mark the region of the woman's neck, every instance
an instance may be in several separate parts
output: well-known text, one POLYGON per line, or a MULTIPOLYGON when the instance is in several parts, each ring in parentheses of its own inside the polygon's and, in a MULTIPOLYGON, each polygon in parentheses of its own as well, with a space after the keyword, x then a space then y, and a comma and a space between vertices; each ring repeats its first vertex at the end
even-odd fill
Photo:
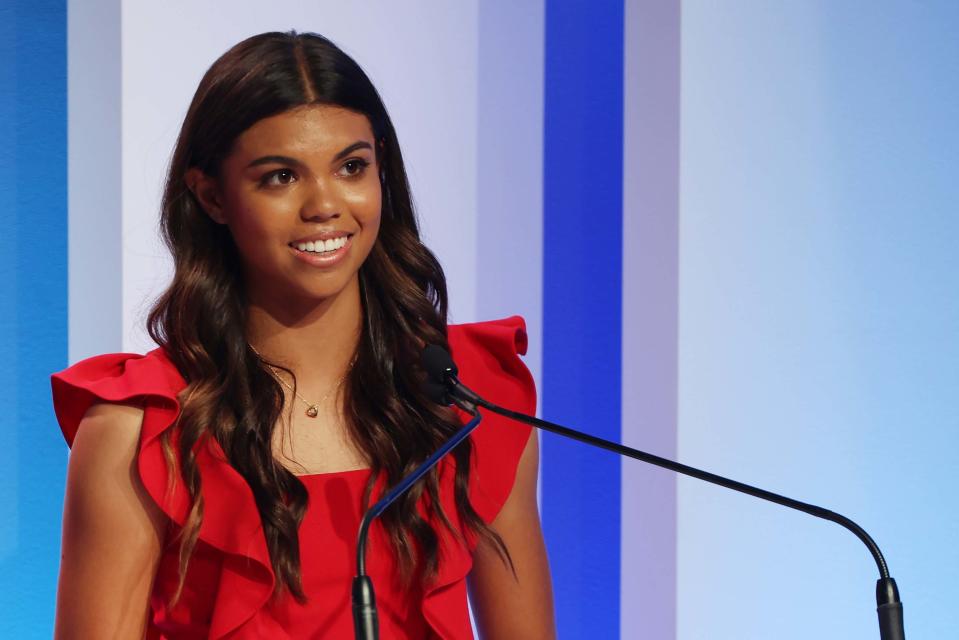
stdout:
POLYGON ((252 294, 248 312, 247 334, 250 344, 268 361, 290 368, 297 375, 298 383, 306 387, 316 386, 323 387, 331 380, 340 379, 351 363, 363 326, 363 314, 358 280, 355 279, 336 295, 323 300, 297 304, 293 301, 252 294))

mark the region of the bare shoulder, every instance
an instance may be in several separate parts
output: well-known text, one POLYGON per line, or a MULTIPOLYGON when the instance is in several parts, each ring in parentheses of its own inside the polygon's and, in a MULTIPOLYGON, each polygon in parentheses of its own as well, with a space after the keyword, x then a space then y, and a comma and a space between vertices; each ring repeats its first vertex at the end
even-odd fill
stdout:
POLYGON ((162 550, 167 518, 143 488, 137 467, 137 455, 144 408, 134 403, 96 403, 87 411, 80 423, 70 453, 63 520, 62 554, 57 602, 56 637, 134 637, 144 628, 152 583, 162 550))
MULTIPOLYGON (((148 495, 140 480, 137 464, 140 434, 145 411, 141 403, 135 401, 127 403, 97 402, 89 408, 82 419, 72 446, 68 464, 66 505, 63 525, 73 525, 72 517, 98 516, 114 527, 131 528, 144 526, 149 522, 151 526, 165 524, 162 512, 148 495), (127 509, 121 512, 117 511, 117 505, 126 505, 127 509)), ((97 526, 93 523, 82 522, 87 529, 97 526)))
POLYGON ((97 402, 89 408, 80 422, 71 449, 68 466, 67 482, 68 498, 71 491, 89 495, 93 499, 105 490, 121 490, 121 486, 96 487, 108 479, 122 479, 126 489, 135 489, 139 481, 138 474, 128 473, 136 458, 144 413, 144 408, 135 402, 123 403, 97 402))
POLYGON ((136 402, 126 403, 97 402, 89 408, 80 422, 71 449, 68 466, 67 483, 68 506, 71 497, 96 501, 115 492, 137 492, 140 487, 139 476, 134 471, 144 413, 143 407, 136 402))
POLYGON ((96 402, 89 407, 80 423, 85 429, 78 428, 78 438, 85 430, 87 436, 112 437, 119 439, 129 439, 131 435, 138 439, 144 413, 144 407, 140 400, 135 399, 128 402, 117 403, 113 402, 96 402))
POLYGON ((470 596, 480 636, 486 640, 498 640, 502 638, 524 638, 540 640, 553 640, 556 636, 550 573, 539 517, 536 498, 539 450, 537 434, 534 430, 530 435, 517 467, 515 482, 509 497, 490 526, 501 538, 508 548, 515 573, 503 561, 492 545, 482 541, 478 544, 473 557, 474 563, 468 582, 470 596))

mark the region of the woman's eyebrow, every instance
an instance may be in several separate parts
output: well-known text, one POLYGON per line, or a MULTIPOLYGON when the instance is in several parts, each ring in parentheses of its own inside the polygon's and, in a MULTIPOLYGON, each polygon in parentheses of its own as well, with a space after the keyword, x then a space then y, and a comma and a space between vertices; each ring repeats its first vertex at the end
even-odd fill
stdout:
POLYGON ((248 164, 246 168, 249 168, 264 164, 285 164, 299 167, 303 164, 298 160, 289 156, 275 155, 269 155, 267 156, 263 156, 252 161, 248 164))
POLYGON ((338 160, 355 151, 359 149, 367 149, 372 150, 372 145, 365 141, 357 141, 340 151, 334 158, 334 160, 338 160))
MULTIPOLYGON (((263 156, 252 161, 248 164, 246 168, 250 168, 264 164, 285 164, 293 166, 302 167, 303 163, 299 160, 288 156, 278 155, 263 156)), ((357 141, 337 153, 334 157, 334 161, 339 160, 351 153, 359 149, 367 149, 372 150, 372 145, 365 141, 357 141)))

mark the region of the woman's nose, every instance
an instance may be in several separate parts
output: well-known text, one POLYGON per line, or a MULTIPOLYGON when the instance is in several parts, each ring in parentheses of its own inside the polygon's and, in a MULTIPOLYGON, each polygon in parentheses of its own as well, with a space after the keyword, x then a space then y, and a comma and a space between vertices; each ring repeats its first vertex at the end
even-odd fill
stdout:
POLYGON ((300 213, 302 219, 306 221, 322 221, 339 217, 339 204, 331 185, 321 180, 315 180, 312 184, 307 196, 302 203, 300 213))

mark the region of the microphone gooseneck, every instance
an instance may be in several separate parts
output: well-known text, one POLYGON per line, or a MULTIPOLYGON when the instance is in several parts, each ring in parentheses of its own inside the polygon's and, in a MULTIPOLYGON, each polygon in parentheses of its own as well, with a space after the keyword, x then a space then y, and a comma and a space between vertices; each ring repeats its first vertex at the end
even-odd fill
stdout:
POLYGON ((880 577, 877 583, 876 596, 881 640, 905 640, 902 605, 895 581, 889 574, 887 564, 877 544, 864 529, 847 517, 824 508, 803 502, 629 447, 496 405, 479 396, 459 381, 457 368, 448 352, 438 345, 428 345, 423 352, 421 363, 434 383, 445 387, 451 397, 535 427, 631 458, 781 505, 839 524, 854 534, 866 545, 878 567, 880 577))
POLYGON ((452 400, 473 417, 436 451, 415 469, 406 476, 366 511, 361 521, 357 538, 356 575, 353 580, 351 598, 354 623, 354 637, 358 640, 378 640, 379 634, 375 594, 371 578, 367 575, 365 554, 370 524, 386 510, 386 508, 407 491, 478 426, 482 418, 474 405, 452 397, 446 393, 445 385, 427 384, 425 390, 430 398, 440 404, 450 405, 452 400))

